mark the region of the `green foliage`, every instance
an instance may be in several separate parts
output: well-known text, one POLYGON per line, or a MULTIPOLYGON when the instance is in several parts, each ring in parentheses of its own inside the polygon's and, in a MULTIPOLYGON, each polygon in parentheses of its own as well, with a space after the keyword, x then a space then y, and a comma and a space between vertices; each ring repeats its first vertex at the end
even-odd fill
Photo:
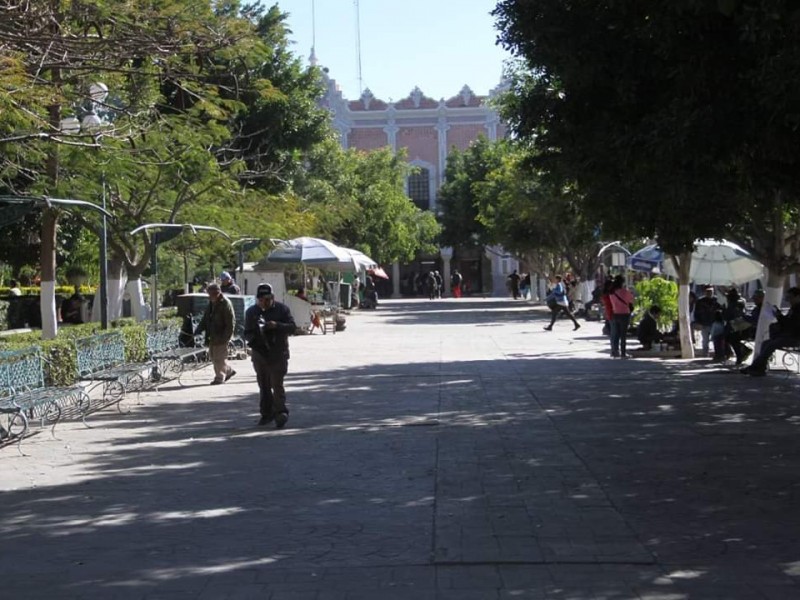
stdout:
MULTIPOLYGON (((0 330, 6 330, 8 325, 8 319, 9 303, 0 299, 0 330)), ((2 290, 0 290, 0 294, 2 294, 2 290)))
MULTIPOLYGON (((635 1, 574 3, 557 0, 503 0, 495 11, 504 45, 523 59, 513 77, 512 92, 506 97, 503 111, 519 138, 538 148, 534 163, 559 185, 577 184, 586 213, 613 237, 656 237, 666 252, 675 254, 689 248, 697 237, 723 237, 730 229, 730 218, 736 214, 733 174, 741 122, 742 73, 752 64, 750 52, 740 44, 741 32, 717 9, 716 2, 652 3, 635 1)), ((750 89, 751 102, 757 102, 759 92, 750 89)))
POLYGON ((678 319, 678 286, 676 282, 659 277, 654 277, 650 279, 644 279, 636 283, 635 287, 636 293, 636 315, 642 316, 651 306, 656 305, 660 307, 662 311, 658 321, 659 326, 663 328, 671 328, 672 324, 678 319))
POLYGON ((444 182, 439 195, 440 221, 443 225, 442 243, 455 246, 469 246, 476 243, 497 243, 521 256, 542 274, 560 270, 555 266, 565 260, 572 271, 584 277, 593 272, 596 262, 597 227, 585 217, 581 196, 574 185, 555 186, 541 169, 533 169, 527 163, 528 153, 520 145, 504 141, 493 143, 481 138, 464 152, 454 151, 449 156, 444 182))
POLYGON ((395 154, 388 148, 367 152, 343 149, 331 138, 309 154, 306 172, 296 179, 294 191, 305 198, 308 207, 313 213, 316 226, 313 234, 330 239, 343 246, 355 248, 364 252, 380 263, 412 260, 417 252, 432 252, 439 229, 433 214, 419 209, 404 192, 405 179, 411 168, 406 162, 404 154, 395 154))

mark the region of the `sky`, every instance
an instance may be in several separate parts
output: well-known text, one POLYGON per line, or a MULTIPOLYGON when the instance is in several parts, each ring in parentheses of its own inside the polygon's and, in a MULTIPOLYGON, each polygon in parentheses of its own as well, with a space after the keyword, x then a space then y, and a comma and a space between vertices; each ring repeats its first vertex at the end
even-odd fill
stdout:
MULTIPOLYGON (((476 95, 485 95, 500 83, 503 62, 509 54, 494 43, 497 35, 491 13, 498 0, 359 0, 359 10, 361 58, 361 87, 359 83, 356 35, 356 9, 354 0, 275 0, 283 12, 290 13, 287 22, 291 32, 292 51, 307 63, 313 41, 319 66, 328 68, 330 77, 336 80, 346 99, 360 98, 360 89, 368 88, 376 98, 387 101, 397 101, 407 96, 417 85, 425 95, 437 100, 457 95, 466 83, 476 95), (312 2, 315 7, 312 20, 312 2)), ((264 4, 271 5, 273 0, 265 0, 264 4)))

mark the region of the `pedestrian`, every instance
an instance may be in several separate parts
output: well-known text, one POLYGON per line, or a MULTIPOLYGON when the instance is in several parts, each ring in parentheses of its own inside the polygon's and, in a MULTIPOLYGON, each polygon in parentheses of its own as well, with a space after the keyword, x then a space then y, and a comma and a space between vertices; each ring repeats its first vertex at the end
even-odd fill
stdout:
POLYGON ((210 385, 219 385, 227 381, 237 373, 227 364, 228 354, 228 345, 232 338, 235 325, 235 314, 231 303, 221 290, 220 285, 216 283, 210 283, 206 289, 209 299, 209 303, 196 330, 195 336, 205 332, 208 342, 208 351, 213 365, 214 377, 210 385))
POLYGON ((508 282, 511 294, 514 299, 518 299, 520 296, 520 282, 521 278, 516 269, 514 269, 512 273, 508 276, 508 282))
POLYGON ((435 299, 441 299, 442 295, 443 284, 443 280, 441 275, 438 270, 434 270, 435 290, 435 299))
POLYGON ((221 273, 220 278, 221 283, 220 288, 223 293, 227 295, 240 295, 241 293, 240 287, 236 284, 231 275, 226 271, 221 273))
POLYGON ((435 299, 437 291, 437 286, 434 271, 429 271, 426 282, 426 289, 429 299, 431 300, 435 299))
POLYGON ((580 326, 572 313, 569 309, 568 297, 566 288, 560 275, 556 275, 554 279, 555 283, 547 297, 546 301, 551 310, 551 320, 549 325, 544 327, 544 330, 551 331, 558 316, 562 312, 568 316, 572 321, 574 325, 574 330, 578 330, 580 326))
POLYGON ((459 271, 456 268, 451 276, 451 285, 453 297, 457 298, 461 298, 462 294, 461 286, 462 286, 463 277, 459 271))
POLYGON ((14 279, 11 279, 9 285, 10 287, 9 292, 11 296, 21 296, 22 294, 18 281, 14 279))
POLYGON ((520 294, 524 300, 530 299, 531 285, 531 278, 530 273, 525 273, 522 277, 520 284, 520 294))
POLYGON ((283 428, 288 420, 289 412, 286 402, 284 380, 288 370, 288 362, 290 357, 288 337, 296 332, 296 325, 290 310, 285 304, 275 301, 272 285, 266 283, 258 284, 256 295, 256 305, 249 307, 245 313, 244 337, 252 350, 252 360, 260 392, 260 419, 257 426, 264 426, 274 421, 277 429, 283 428))
POLYGON ((714 349, 714 362, 723 362, 727 359, 728 353, 728 347, 726 343, 726 337, 725 333, 726 327, 726 322, 722 310, 717 310, 712 323, 710 331, 710 336, 714 349))
POLYGON ((625 280, 623 276, 618 275, 614 278, 609 298, 612 307, 611 334, 611 356, 615 358, 631 358, 627 353, 627 336, 631 315, 633 311, 633 306, 634 298, 632 292, 625 287, 625 280))
POLYGON ((708 356, 709 351, 711 328, 714 323, 716 311, 723 309, 714 295, 714 289, 711 285, 705 288, 703 297, 697 299, 694 308, 694 316, 693 329, 701 331, 702 356, 708 356))

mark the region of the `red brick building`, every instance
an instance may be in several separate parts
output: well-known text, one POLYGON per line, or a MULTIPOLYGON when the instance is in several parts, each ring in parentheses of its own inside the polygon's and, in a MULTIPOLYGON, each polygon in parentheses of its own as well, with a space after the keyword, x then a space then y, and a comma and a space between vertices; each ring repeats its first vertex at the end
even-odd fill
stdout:
MULTIPOLYGON (((453 148, 464 150, 481 135, 493 141, 506 135, 506 130, 497 113, 487 102, 501 89, 491 90, 488 96, 477 95, 466 85, 456 94, 448 99, 436 100, 427 96, 416 86, 407 97, 395 102, 388 102, 374 97, 367 88, 356 101, 344 98, 335 81, 327 77, 328 90, 323 104, 330 110, 343 147, 371 150, 388 146, 394 150, 406 149, 409 162, 420 169, 407 180, 407 193, 419 208, 436 211, 438 191, 443 181, 447 155, 453 148)), ((486 293, 494 290, 504 295, 506 275, 517 267, 516 260, 499 249, 495 249, 452 257, 452 249, 443 248, 440 255, 419 257, 416 262, 408 265, 395 264, 392 269, 393 295, 413 293, 412 277, 420 272, 438 269, 449 287, 451 267, 459 269, 473 291, 486 293)))

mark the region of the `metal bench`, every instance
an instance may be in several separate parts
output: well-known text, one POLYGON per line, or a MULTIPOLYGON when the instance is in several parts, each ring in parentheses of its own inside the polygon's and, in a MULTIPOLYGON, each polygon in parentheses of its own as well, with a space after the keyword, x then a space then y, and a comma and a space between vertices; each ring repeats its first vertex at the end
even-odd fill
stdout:
POLYGON ((120 331, 99 333, 85 338, 79 338, 74 341, 78 368, 78 380, 88 382, 88 392, 102 385, 102 405, 93 408, 101 408, 114 403, 121 412, 120 403, 124 400, 128 392, 141 392, 146 386, 147 378, 154 365, 152 361, 133 363, 126 362, 124 337, 120 331))
POLYGON ((51 422, 54 428, 63 415, 71 412, 83 419, 88 411, 90 404, 89 396, 81 385, 63 386, 48 386, 46 375, 47 360, 43 357, 38 347, 0 353, 0 415, 6 423, 0 425, 0 442, 16 439, 20 440, 27 434, 30 421, 39 420, 42 426, 51 422))
MULTIPOLYGON (((157 388, 160 383, 173 380, 177 380, 180 385, 184 385, 181 378, 184 374, 204 367, 210 364, 208 360, 208 350, 203 343, 202 336, 194 336, 182 331, 179 323, 169 323, 165 325, 149 326, 146 335, 147 354, 153 364, 149 385, 157 388)), ((196 328, 196 323, 193 319, 193 332, 196 328)))

